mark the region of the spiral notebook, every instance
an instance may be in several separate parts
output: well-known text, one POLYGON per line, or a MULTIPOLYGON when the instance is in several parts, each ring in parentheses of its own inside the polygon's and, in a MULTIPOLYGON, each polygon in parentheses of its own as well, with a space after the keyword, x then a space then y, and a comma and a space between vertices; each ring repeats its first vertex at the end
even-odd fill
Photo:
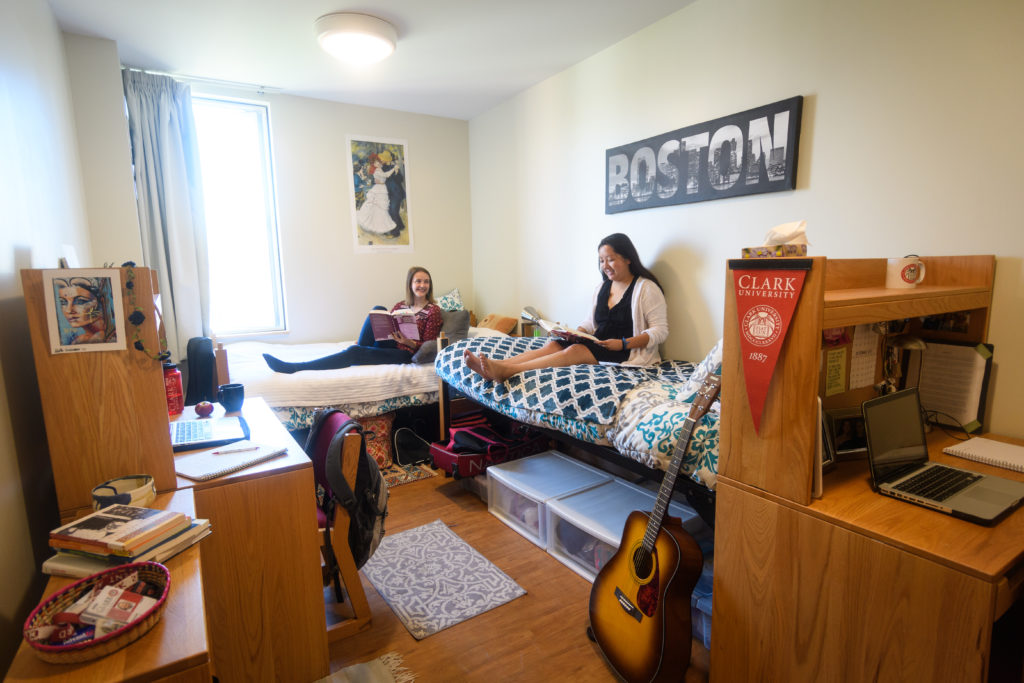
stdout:
POLYGON ((944 453, 971 460, 1020 472, 1024 472, 1024 446, 1016 445, 979 437, 973 437, 966 441, 943 449, 944 453))
POLYGON ((196 481, 205 481, 229 474, 287 453, 287 448, 263 446, 248 440, 240 440, 227 445, 185 455, 175 457, 175 469, 178 475, 196 481))

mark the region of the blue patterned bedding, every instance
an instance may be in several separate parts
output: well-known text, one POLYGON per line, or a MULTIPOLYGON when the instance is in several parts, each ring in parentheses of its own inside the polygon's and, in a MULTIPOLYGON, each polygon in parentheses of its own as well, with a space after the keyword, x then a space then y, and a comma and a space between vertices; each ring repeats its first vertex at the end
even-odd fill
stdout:
MULTIPOLYGON (((652 468, 666 469, 674 451, 679 431, 690 410, 693 397, 709 372, 720 373, 721 342, 699 363, 665 361, 656 366, 581 365, 525 371, 500 384, 481 378, 463 363, 463 351, 468 348, 475 353, 501 359, 541 346, 548 338, 518 337, 478 337, 454 342, 438 354, 435 364, 436 373, 450 385, 479 403, 521 422, 556 430, 582 441, 614 448, 621 454, 652 468)), ((694 427, 681 472, 711 489, 715 487, 718 458, 719 405, 717 400, 694 427)))

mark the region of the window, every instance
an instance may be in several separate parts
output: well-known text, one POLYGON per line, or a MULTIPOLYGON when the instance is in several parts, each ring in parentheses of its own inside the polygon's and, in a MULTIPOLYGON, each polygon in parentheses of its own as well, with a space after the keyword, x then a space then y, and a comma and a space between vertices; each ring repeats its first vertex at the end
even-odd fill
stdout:
POLYGON ((270 145, 268 108, 262 104, 223 99, 193 96, 193 111, 197 132, 204 197, 209 262, 211 331, 219 336, 278 331, 286 328, 273 173, 270 145))

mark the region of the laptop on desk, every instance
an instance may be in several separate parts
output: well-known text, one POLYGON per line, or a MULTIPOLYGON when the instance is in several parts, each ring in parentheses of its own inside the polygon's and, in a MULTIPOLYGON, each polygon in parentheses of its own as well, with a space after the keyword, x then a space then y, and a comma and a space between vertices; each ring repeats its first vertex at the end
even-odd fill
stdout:
POLYGON ((922 413, 917 388, 911 388, 866 401, 861 405, 867 438, 867 450, 873 488, 882 494, 927 507, 977 524, 993 525, 1024 502, 1024 483, 929 461, 922 413))
POLYGON ((177 420, 169 424, 173 452, 215 447, 250 438, 250 430, 244 418, 237 416, 197 419, 191 420, 177 420))

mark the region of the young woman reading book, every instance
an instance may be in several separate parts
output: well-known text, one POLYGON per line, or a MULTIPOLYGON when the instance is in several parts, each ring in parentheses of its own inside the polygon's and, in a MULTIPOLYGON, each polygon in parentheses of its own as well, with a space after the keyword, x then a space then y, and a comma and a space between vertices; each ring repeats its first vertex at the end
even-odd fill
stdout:
POLYGON ((629 365, 650 365, 661 361, 657 347, 668 337, 667 305, 657 278, 643 265, 631 240, 625 234, 615 233, 600 241, 598 252, 602 284, 596 289, 590 316, 579 326, 579 330, 597 337, 598 341, 554 338, 539 348, 502 360, 474 354, 468 350, 463 355, 468 366, 486 379, 502 381, 515 374, 532 369, 607 362, 629 365))
MULTIPOLYGON (((419 340, 408 339, 399 332, 393 333, 391 339, 380 341, 375 340, 369 314, 365 320, 356 343, 340 352, 314 360, 302 362, 285 362, 269 354, 262 354, 269 367, 276 372, 290 374, 298 371, 339 369, 357 365, 377 365, 410 363, 413 355, 422 343, 437 338, 441 330, 443 321, 440 307, 434 302, 431 276, 425 268, 414 266, 408 270, 406 281, 406 298, 393 306, 391 312, 408 308, 414 316, 419 334, 419 340)), ((378 305, 377 310, 385 310, 378 305)))

